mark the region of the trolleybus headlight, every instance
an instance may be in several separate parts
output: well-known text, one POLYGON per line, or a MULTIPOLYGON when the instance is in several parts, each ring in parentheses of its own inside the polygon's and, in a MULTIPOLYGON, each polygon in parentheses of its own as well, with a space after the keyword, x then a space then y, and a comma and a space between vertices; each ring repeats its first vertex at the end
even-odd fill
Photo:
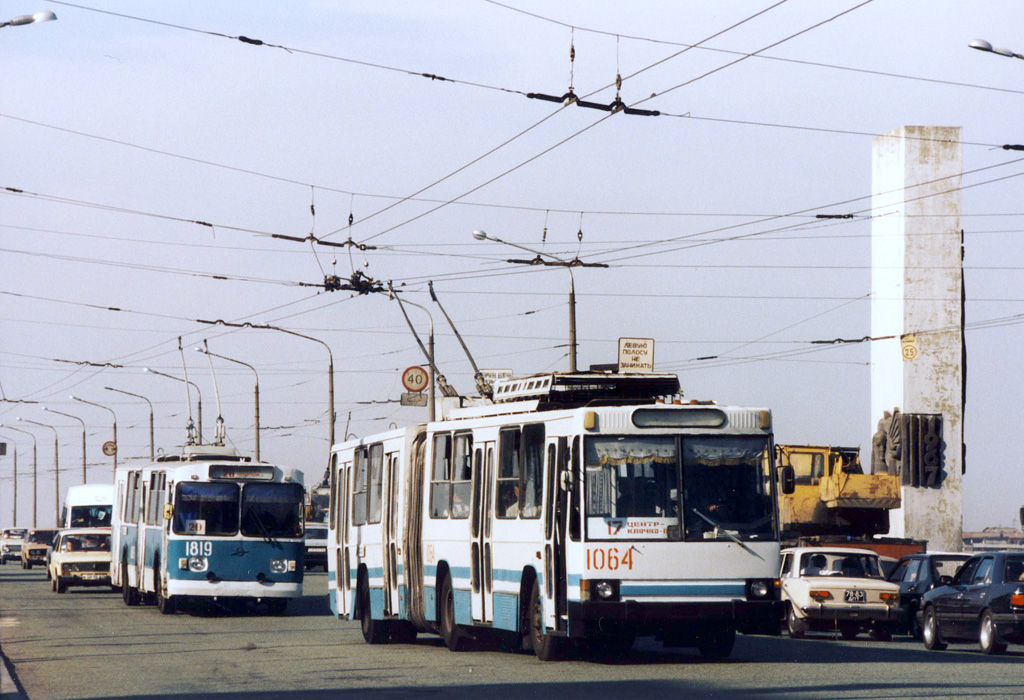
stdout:
POLYGON ((753 600, 763 600, 772 598, 775 590, 778 588, 776 581, 769 579, 757 579, 748 581, 747 586, 747 598, 753 600))
POLYGON ((296 569, 296 560, 286 560, 276 559, 270 561, 270 569, 272 573, 279 573, 294 572, 296 569))
POLYGON ((585 579, 581 581, 581 599, 583 602, 594 601, 617 601, 619 598, 619 580, 587 580, 585 579))
POLYGON ((206 557, 198 556, 193 556, 188 558, 188 570, 192 572, 205 572, 208 568, 208 560, 206 557))

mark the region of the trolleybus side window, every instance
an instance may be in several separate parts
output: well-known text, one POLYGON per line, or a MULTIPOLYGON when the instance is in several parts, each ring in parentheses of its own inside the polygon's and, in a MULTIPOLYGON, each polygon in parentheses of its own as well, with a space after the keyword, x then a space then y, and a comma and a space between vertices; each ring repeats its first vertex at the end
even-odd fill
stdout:
POLYGON ((382 491, 383 481, 383 459, 384 453, 383 444, 379 443, 371 446, 369 450, 369 480, 367 522, 375 524, 381 522, 382 491))
POLYGON ((472 477, 473 473, 472 454, 472 435, 468 433, 454 435, 453 448, 451 518, 463 519, 469 517, 472 497, 472 477))
POLYGON ((433 442, 433 453, 431 477, 430 518, 448 518, 450 514, 451 493, 452 457, 452 439, 450 434, 435 434, 433 442))
POLYGON ((519 512, 521 452, 522 446, 522 432, 520 428, 511 428, 500 431, 499 458, 499 468, 497 482, 496 517, 504 519, 516 518, 519 512))
POLYGON ((357 448, 354 454, 354 470, 352 508, 352 518, 353 526, 359 526, 366 523, 367 509, 366 497, 368 489, 368 469, 366 448, 357 448))
POLYGON ((303 486, 297 483, 248 483, 242 486, 241 505, 241 531, 243 536, 271 539, 278 538, 297 538, 303 536, 303 486))
POLYGON ((543 424, 532 424, 524 426, 523 433, 523 480, 521 504, 521 518, 539 519, 542 511, 543 495, 543 469, 544 459, 545 429, 543 424))
POLYGON ((177 534, 204 536, 232 536, 239 532, 239 499, 240 489, 237 483, 223 482, 205 482, 181 481, 176 486, 174 515, 172 523, 173 532, 177 534))

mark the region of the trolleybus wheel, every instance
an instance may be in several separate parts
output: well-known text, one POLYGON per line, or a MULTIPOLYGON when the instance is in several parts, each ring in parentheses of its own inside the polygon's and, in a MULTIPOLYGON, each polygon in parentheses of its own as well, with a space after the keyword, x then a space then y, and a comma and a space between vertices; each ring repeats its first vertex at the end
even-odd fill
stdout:
POLYGON ((706 658, 717 659, 727 658, 731 653, 735 642, 736 630, 734 626, 728 625, 710 625, 700 633, 698 640, 698 649, 701 655, 706 658))
POLYGON ((127 566, 122 564, 122 581, 121 590, 124 603, 128 606, 137 606, 140 602, 140 598, 138 590, 133 588, 129 585, 127 566))
POLYGON ((173 596, 165 596, 162 587, 162 576, 160 572, 160 563, 158 560, 154 566, 154 583, 156 603, 157 607, 161 614, 168 615, 176 613, 176 602, 173 596))
POLYGON ((539 581, 535 580, 532 589, 529 606, 529 628, 528 632, 531 645, 537 658, 543 661, 553 661, 561 659, 564 653, 565 639, 546 632, 544 627, 543 604, 541 598, 539 581))
POLYGON ((454 598, 450 575, 444 578, 441 585, 439 598, 440 606, 440 634, 448 649, 454 652, 466 650, 467 642, 465 635, 458 627, 455 622, 454 598))
POLYGON ((365 641, 370 644, 381 644, 386 642, 388 637, 387 623, 383 620, 373 620, 371 608, 368 582, 365 577, 361 577, 359 584, 360 595, 359 600, 361 630, 365 641))

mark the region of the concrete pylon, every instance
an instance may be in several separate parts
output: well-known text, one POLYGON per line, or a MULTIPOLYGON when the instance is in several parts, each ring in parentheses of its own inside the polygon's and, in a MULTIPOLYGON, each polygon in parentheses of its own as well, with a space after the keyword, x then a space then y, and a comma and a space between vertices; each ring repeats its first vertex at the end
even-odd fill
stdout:
MULTIPOLYGON (((904 127, 875 139, 873 153, 872 294, 871 337, 890 337, 871 342, 871 428, 874 433, 886 412, 941 415, 941 469, 936 485, 912 486, 906 467, 894 467, 903 472, 902 508, 891 513, 889 536, 928 540, 929 550, 960 551, 962 547, 962 505, 964 374, 962 235, 960 218, 962 159, 960 127, 904 127)), ((908 451, 908 436, 889 430, 889 471, 899 462, 899 450, 908 451)), ((885 449, 886 432, 880 430, 875 437, 875 452, 885 449)), ((880 472, 877 453, 871 469, 880 472)))

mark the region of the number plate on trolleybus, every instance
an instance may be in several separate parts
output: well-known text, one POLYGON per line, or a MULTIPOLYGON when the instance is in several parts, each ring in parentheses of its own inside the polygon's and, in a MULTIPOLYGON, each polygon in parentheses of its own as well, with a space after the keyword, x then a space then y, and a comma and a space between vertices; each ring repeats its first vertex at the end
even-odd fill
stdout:
POLYGON ((846 589, 844 595, 844 600, 848 603, 866 603, 866 595, 864 590, 858 589, 846 589))

